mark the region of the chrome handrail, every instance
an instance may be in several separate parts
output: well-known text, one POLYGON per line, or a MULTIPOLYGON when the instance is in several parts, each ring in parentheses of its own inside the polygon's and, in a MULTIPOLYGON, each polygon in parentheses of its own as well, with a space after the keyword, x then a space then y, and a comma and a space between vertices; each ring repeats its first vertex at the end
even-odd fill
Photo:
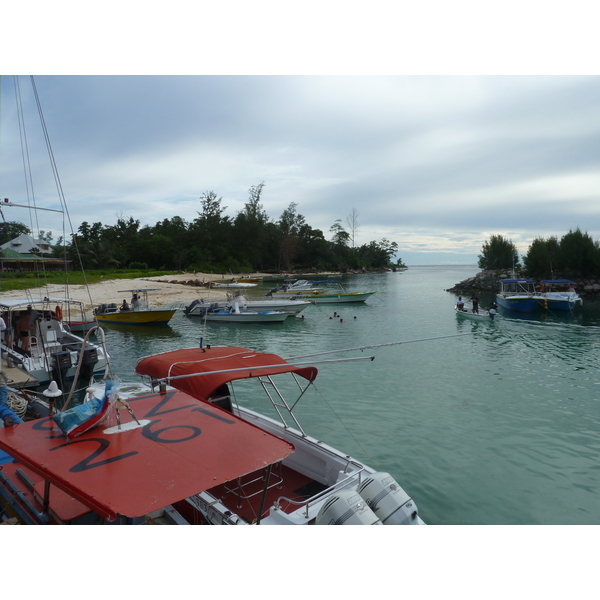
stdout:
POLYGON ((334 492, 347 486, 351 483, 358 477, 358 486, 361 482, 361 475, 365 470, 365 466, 355 461, 348 461, 346 468, 346 470, 350 464, 356 467, 359 468, 344 479, 337 482, 336 483, 306 500, 302 501, 293 500, 284 496, 280 496, 274 503, 274 507, 278 509, 280 508, 280 502, 284 501, 297 506, 305 506, 305 517, 308 518, 308 512, 310 507, 321 500, 326 496, 334 492))

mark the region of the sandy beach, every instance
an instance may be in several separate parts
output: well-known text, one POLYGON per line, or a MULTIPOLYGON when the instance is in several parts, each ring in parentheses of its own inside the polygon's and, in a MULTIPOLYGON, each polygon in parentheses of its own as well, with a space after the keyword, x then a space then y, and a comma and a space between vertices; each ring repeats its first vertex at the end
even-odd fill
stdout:
MULTIPOLYGON (((224 278, 217 274, 193 273, 184 273, 145 278, 109 280, 88 285, 69 285, 69 297, 73 299, 84 303, 86 311, 91 309, 102 303, 116 303, 120 305, 124 299, 131 301, 131 294, 123 293, 122 290, 141 289, 157 289, 149 294, 149 301, 152 306, 169 305, 175 303, 187 303, 199 297, 214 300, 226 299, 226 289, 210 289, 205 285, 194 286, 175 282, 197 282, 207 284, 212 281, 216 283, 227 282, 234 278, 243 276, 233 274, 224 278)), ((0 293, 0 297, 6 299, 18 299, 26 296, 35 297, 47 297, 61 298, 65 296, 65 289, 63 285, 50 285, 43 288, 32 288, 26 291, 22 290, 13 290, 0 293)))

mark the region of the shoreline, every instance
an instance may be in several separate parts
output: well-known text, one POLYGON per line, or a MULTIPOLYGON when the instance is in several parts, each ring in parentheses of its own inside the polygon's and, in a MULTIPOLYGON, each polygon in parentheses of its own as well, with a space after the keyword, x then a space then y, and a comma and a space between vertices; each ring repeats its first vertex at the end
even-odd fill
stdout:
MULTIPOLYGON (((87 285, 73 285, 68 287, 68 294, 69 298, 83 303, 85 311, 89 311, 103 303, 114 303, 121 304, 124 298, 129 302, 132 294, 122 291, 133 289, 154 289, 158 291, 149 292, 149 302, 151 307, 155 307, 178 303, 188 303, 200 297, 209 298, 216 301, 225 300, 227 290, 210 288, 201 284, 222 281, 222 275, 201 273, 186 273, 144 278, 120 279, 112 279, 87 285), (188 285, 189 281, 198 281, 198 285, 188 285), (182 283, 172 283, 180 280, 182 283)), ((0 299, 17 299, 29 297, 65 298, 65 285, 51 284, 42 288, 36 287, 25 290, 12 290, 0 293, 0 299)), ((234 277, 243 277, 231 274, 227 279, 234 277)))

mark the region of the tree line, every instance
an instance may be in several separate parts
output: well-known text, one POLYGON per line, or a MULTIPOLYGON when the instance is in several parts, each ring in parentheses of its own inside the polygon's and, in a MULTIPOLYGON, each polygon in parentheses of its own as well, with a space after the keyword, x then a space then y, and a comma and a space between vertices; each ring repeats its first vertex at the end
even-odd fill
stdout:
POLYGON ((592 238, 587 232, 583 232, 578 228, 569 232, 558 239, 555 235, 548 238, 538 237, 534 239, 523 258, 523 264, 521 265, 519 253, 513 242, 500 235, 493 235, 483 244, 481 253, 478 257, 478 266, 484 270, 522 269, 527 276, 539 279, 548 279, 560 277, 572 278, 594 279, 600 277, 600 243, 592 238))
MULTIPOLYGON (((139 219, 119 217, 115 225, 83 222, 71 240, 60 239, 52 245, 54 257, 72 261, 75 268, 91 269, 110 268, 141 268, 224 273, 233 272, 312 270, 326 271, 371 270, 403 265, 401 259, 393 260, 398 248, 398 243, 384 239, 355 247, 354 242, 358 224, 358 214, 354 208, 347 220, 347 230, 339 218, 330 227, 331 239, 327 240, 323 232, 310 226, 298 211, 298 205, 292 201, 276 221, 270 218, 260 202, 265 183, 250 187, 249 197, 243 208, 233 218, 224 214, 227 209, 214 191, 207 191, 199 198, 200 206, 196 218, 189 222, 178 216, 166 218, 152 226, 140 226, 139 219)), ((30 233, 27 227, 19 223, 5 223, 0 235, 0 244, 8 241, 21 233, 30 233)), ((51 241, 51 234, 44 233, 46 243, 51 241)))

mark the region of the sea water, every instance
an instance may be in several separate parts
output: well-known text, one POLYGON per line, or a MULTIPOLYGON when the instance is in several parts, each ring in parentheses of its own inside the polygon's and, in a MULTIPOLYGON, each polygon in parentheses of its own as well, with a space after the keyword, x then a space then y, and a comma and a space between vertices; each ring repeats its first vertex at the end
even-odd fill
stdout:
MULTIPOLYGON (((316 357, 309 360, 358 357, 366 360, 320 364, 315 392, 303 397, 297 409, 304 431, 382 471, 389 472, 415 501, 425 522, 434 524, 600 524, 600 382, 597 375, 600 352, 600 302, 589 299, 573 314, 541 313, 526 315, 505 312, 494 323, 469 321, 453 312, 456 296, 445 290, 479 271, 473 266, 416 266, 402 272, 349 276, 342 281, 352 291, 378 291, 363 304, 316 304, 281 324, 207 323, 178 311, 166 328, 106 327, 106 338, 115 373, 125 381, 135 381, 134 366, 141 357, 160 352, 203 344, 234 345, 291 357, 355 348, 364 350, 316 357)), ((266 285, 255 288, 249 294, 259 299, 269 289, 266 285)), ((481 298, 481 307, 488 307, 492 296, 481 298)))

